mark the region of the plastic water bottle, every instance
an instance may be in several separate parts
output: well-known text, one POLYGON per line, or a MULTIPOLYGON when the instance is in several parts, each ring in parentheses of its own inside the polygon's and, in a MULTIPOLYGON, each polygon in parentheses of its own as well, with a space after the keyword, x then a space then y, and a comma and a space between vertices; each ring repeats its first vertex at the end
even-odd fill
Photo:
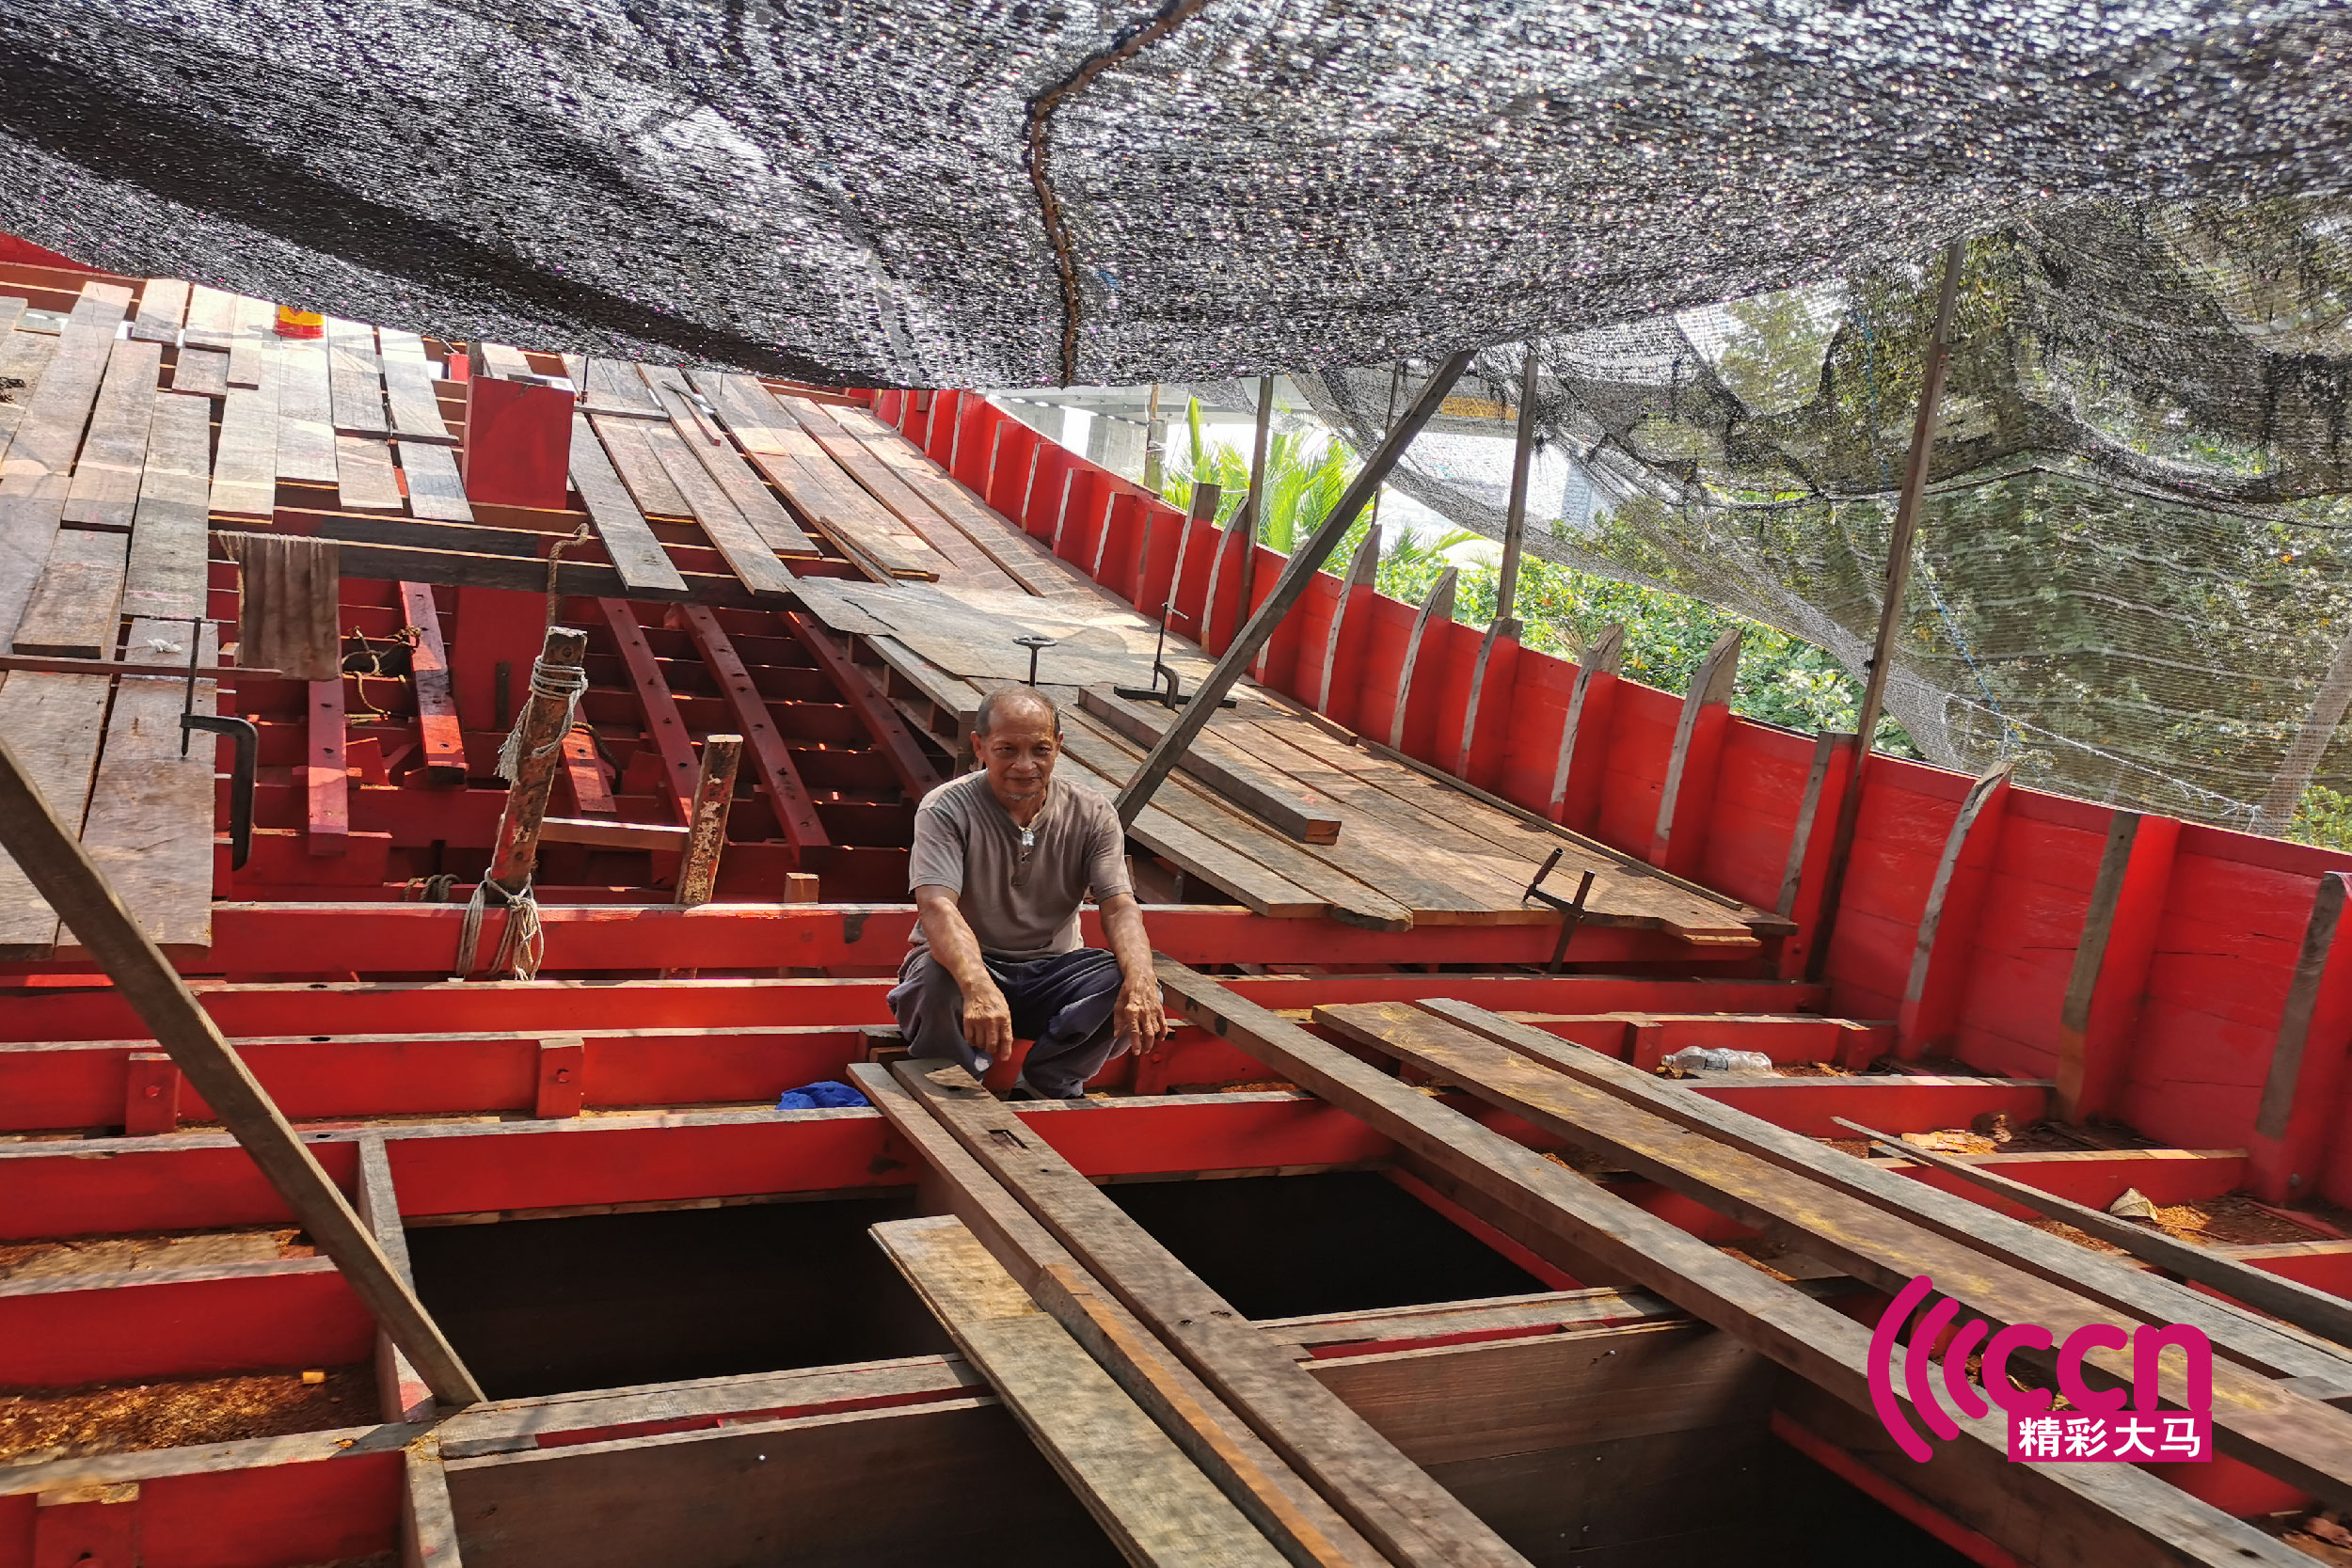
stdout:
POLYGON ((1772 1069, 1772 1060, 1763 1053, 1700 1047, 1685 1048, 1663 1058, 1662 1065, 1686 1071, 1769 1071, 1772 1069))

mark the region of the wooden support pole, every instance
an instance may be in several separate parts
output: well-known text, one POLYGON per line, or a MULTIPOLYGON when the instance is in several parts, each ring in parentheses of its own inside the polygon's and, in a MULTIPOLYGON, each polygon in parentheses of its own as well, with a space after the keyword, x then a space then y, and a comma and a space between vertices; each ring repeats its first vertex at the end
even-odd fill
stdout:
POLYGON ((341 675, 330 680, 306 682, 306 847, 312 856, 329 856, 346 853, 350 830, 344 696, 341 675))
POLYGON ((1528 495, 1534 455, 1535 394, 1539 365, 1538 343, 1531 340, 1527 347, 1519 392, 1514 457, 1505 521, 1495 618, 1497 623, 1514 622, 1517 586, 1524 543, 1528 495))
POLYGON ((1898 1017, 1896 1054, 1909 1060, 1948 1049, 1959 1021, 1963 988, 1994 855, 1998 847, 2010 788, 2010 764, 2002 763, 1976 782, 1964 797, 1941 852, 1916 932, 1912 964, 1898 1017))
POLYGON ((1359 643, 1370 634, 1365 624, 1369 600, 1375 593, 1381 541, 1381 528, 1375 521, 1367 530, 1342 580, 1322 654, 1311 706, 1329 716, 1338 671, 1344 651, 1359 643))
POLYGON ((2057 1104, 2059 1119, 2074 1122, 2112 1116, 2119 1111, 2128 1074, 2129 1059, 2182 825, 2177 818, 2118 810, 2113 816, 2091 892, 2061 1010, 2059 1057, 2055 1070, 2057 1104))
MULTIPOLYGON (((414 1276, 385 1141, 381 1133, 368 1133, 358 1140, 354 1207, 400 1279, 413 1291, 414 1276)), ((376 1334, 374 1357, 381 1418, 388 1422, 429 1421, 433 1416, 433 1398, 413 1365, 386 1333, 376 1334)))
POLYGON ((1480 718, 1486 707, 1484 699, 1490 678, 1501 683, 1506 698, 1515 676, 1521 624, 1515 618, 1498 617, 1489 626, 1481 641, 1469 688, 1459 742, 1453 760, 1452 771, 1458 777, 1469 778, 1480 718))
POLYGON ((1602 628, 1580 657, 1560 738, 1547 816, 1555 822, 1580 830, 1589 829, 1597 813, 1600 779, 1611 740, 1612 718, 1625 636, 1623 624, 1612 624, 1602 628))
POLYGON ((2340 1117, 2339 1093, 2347 1037, 2352 1036, 2352 921, 2344 918, 2352 879, 2341 871, 2321 874, 2287 993, 2249 1148, 2249 1185, 2259 1198, 2275 1203, 2308 1196, 2315 1190, 2333 1124, 2340 1117))
POLYGON ((1966 245, 1956 241, 1947 248, 1943 277, 1931 336, 1923 356, 1923 379, 1907 464, 1891 538, 1882 610, 1856 723, 1859 739, 1854 768, 1841 800, 1826 873, 1820 927, 1809 958, 1809 977, 1818 979, 1826 961, 1865 789, 1897 631, 1902 612, 1919 513, 1934 445, 1935 424, 1947 369, 1948 340, 1966 245))
POLYGON ((1117 799, 1121 823, 1130 826, 1172 768, 1176 756, 1188 749, 1202 727, 1344 536, 1359 512, 1415 437, 1436 413, 1470 361, 1470 352, 1462 351, 1444 361, 1426 383, 1415 404, 1357 475, 1314 533, 1295 552, 1277 585, 1196 690, 1180 717, 1117 799))
MULTIPOLYGON (((555 777, 563 768, 562 742, 570 726, 571 705, 564 696, 541 687, 550 683, 535 677, 528 682, 529 699, 521 719, 518 762, 501 816, 485 879, 507 895, 523 892, 531 880, 542 822, 555 777)), ((559 687, 564 677, 580 673, 586 641, 585 632, 562 626, 548 626, 538 667, 559 687)))
POLYGON ((1736 683, 1743 633, 1737 626, 1719 637, 1695 673, 1677 719, 1647 861, 1684 875, 1696 871, 1708 827, 1724 731, 1729 721, 1729 704, 1736 683))
POLYGON ((1263 505, 1275 384, 1275 377, 1269 373, 1259 378, 1248 492, 1235 520, 1241 531, 1240 594, 1236 624, 1246 621, 1253 595, 1255 569, 1253 546, 1263 538, 1265 531, 1262 511, 1263 505))
POLYGON ((462 784, 468 775, 464 745, 439 615, 431 585, 405 581, 398 584, 404 616, 419 634, 410 655, 411 679, 417 701, 421 752, 427 782, 438 784, 462 784))
POLYGON ((709 902, 713 895, 743 743, 740 736, 716 734, 707 736, 701 748, 700 767, 687 846, 679 869, 675 903, 689 908, 709 902))
POLYGON ((1834 821, 1837 796, 1849 784, 1853 750, 1851 735, 1825 731, 1819 733, 1791 834, 1776 911, 1798 927, 1783 944, 1779 968, 1784 977, 1794 978, 1806 971, 1820 908, 1820 877, 1826 865, 1831 833, 1820 809, 1825 798, 1833 803, 1829 818, 1834 821))
POLYGON ((0 737, 0 844, 67 926, 229 1132, 232 1134, 385 1330, 421 1370, 437 1399, 455 1406, 478 1402, 484 1396, 463 1363, 343 1197, 156 946, 129 913, 73 836, 57 822, 4 737, 0 737))
POLYGON ((1441 626, 1452 619, 1459 574, 1457 567, 1448 566, 1439 574, 1418 609, 1407 638, 1399 673, 1395 704, 1387 734, 1387 745, 1399 750, 1404 748, 1408 710, 1427 635, 1433 624, 1441 626))

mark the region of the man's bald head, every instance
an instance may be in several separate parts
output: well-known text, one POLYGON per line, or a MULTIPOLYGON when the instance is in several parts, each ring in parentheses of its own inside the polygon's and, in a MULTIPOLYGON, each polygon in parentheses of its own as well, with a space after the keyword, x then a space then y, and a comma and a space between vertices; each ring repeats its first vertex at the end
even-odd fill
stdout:
POLYGON ((1033 687, 1016 684, 998 688, 983 697, 975 714, 973 728, 975 736, 984 737, 992 734, 999 721, 1015 714, 1040 719, 1051 734, 1057 737, 1063 732, 1057 705, 1042 692, 1033 687))

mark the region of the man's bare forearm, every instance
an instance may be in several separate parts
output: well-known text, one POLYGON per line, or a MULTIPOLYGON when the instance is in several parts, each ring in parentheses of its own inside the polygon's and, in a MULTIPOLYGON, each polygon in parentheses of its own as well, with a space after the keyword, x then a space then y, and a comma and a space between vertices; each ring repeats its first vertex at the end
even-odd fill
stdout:
POLYGON ((1125 979, 1134 981, 1152 979, 1155 973, 1152 948, 1138 904, 1132 896, 1114 897, 1102 908, 1102 922, 1106 939, 1125 979))
POLYGON ((932 958, 950 973, 967 997, 978 987, 994 983, 988 973, 979 944, 954 896, 943 888, 928 887, 918 890, 916 901, 920 924, 932 958))

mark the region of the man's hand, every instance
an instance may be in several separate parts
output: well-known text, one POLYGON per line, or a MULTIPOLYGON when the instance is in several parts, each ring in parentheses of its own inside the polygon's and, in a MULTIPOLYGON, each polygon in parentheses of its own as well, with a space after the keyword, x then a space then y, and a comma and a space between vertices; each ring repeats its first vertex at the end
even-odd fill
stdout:
POLYGON ((987 1055, 992 1062, 1003 1060, 1015 1043, 1009 1006, 1000 989, 984 973, 975 980, 962 985, 964 995, 962 1025, 965 1041, 976 1052, 987 1055))
POLYGON ((1163 1009, 1160 986, 1155 976, 1148 972, 1141 975, 1125 978, 1114 1014, 1117 1023, 1115 1037, 1138 1053, 1147 1052, 1166 1038, 1168 1028, 1163 1009))

